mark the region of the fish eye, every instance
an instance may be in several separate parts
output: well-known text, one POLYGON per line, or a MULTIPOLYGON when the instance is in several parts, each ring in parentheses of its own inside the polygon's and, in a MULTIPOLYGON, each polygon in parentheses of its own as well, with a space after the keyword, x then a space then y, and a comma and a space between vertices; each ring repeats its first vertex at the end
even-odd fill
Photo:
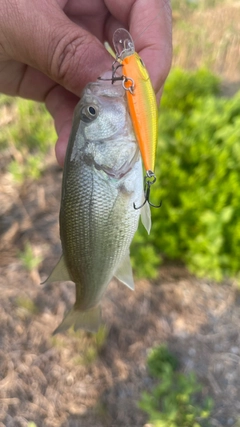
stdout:
POLYGON ((91 106, 89 106, 88 109, 88 111, 91 116, 95 116, 96 112, 95 108, 91 106))
POLYGON ((85 122, 87 123, 90 122, 96 118, 97 116, 98 111, 97 106, 87 105, 89 106, 84 106, 81 111, 81 119, 85 122))

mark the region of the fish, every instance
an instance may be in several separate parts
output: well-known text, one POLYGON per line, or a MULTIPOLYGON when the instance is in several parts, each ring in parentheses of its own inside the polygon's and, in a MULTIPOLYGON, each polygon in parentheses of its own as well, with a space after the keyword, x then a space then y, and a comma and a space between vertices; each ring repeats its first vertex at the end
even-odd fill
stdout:
POLYGON ((95 333, 101 323, 101 307, 100 302, 113 276, 133 290, 134 283, 129 254, 129 246, 138 227, 140 214, 145 227, 150 233, 151 221, 150 209, 147 203, 141 211, 134 209, 133 204, 142 202, 144 195, 142 180, 143 173, 141 157, 127 106, 125 91, 119 82, 112 83, 103 79, 87 84, 75 109, 71 133, 69 139, 63 173, 60 213, 60 236, 62 247, 62 256, 50 275, 43 284, 59 281, 74 281, 76 290, 76 301, 73 307, 66 315, 54 333, 63 332, 73 326, 75 331, 80 328, 95 333))
POLYGON ((134 130, 140 149, 144 166, 148 177, 152 177, 154 173, 155 165, 158 136, 158 111, 155 93, 146 67, 143 61, 139 55, 135 50, 133 39, 127 30, 123 28, 118 28, 113 35, 113 43, 116 53, 116 63, 120 63, 115 68, 116 71, 120 66, 122 68, 123 86, 126 91, 128 106, 133 125, 134 130))

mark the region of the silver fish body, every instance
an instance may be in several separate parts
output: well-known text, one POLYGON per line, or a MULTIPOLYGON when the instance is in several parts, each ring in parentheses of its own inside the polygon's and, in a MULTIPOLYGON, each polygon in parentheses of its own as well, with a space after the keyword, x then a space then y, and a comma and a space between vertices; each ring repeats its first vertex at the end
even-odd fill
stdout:
POLYGON ((107 81, 100 80, 86 86, 81 99, 76 108, 64 167, 62 187, 62 195, 60 215, 60 235, 62 244, 63 256, 46 282, 58 280, 72 280, 76 285, 76 303, 55 332, 59 332, 67 329, 73 324, 75 329, 82 328, 92 331, 97 329, 100 319, 100 313, 99 302, 111 279, 115 276, 132 289, 134 287, 129 257, 129 247, 138 226, 140 211, 134 209, 133 204, 141 205, 143 199, 142 166, 140 154, 127 108, 125 94, 121 84, 112 84, 107 81))

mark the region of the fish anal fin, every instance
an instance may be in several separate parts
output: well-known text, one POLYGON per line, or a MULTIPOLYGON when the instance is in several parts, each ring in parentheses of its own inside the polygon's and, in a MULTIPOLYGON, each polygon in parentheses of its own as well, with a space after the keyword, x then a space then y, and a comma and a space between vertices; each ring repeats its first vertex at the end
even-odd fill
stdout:
POLYGON ((80 310, 74 306, 65 316, 61 324, 57 327, 53 333, 53 335, 64 332, 73 326, 75 331, 79 329, 83 329, 90 332, 96 332, 99 328, 101 321, 101 307, 97 306, 85 311, 80 310))
POLYGON ((60 259, 52 271, 47 279, 43 282, 40 284, 45 284, 57 281, 67 281, 72 280, 69 275, 65 262, 63 255, 62 255, 60 259))
POLYGON ((129 288, 132 290, 134 290, 134 282, 133 277, 132 270, 129 253, 125 256, 125 257, 121 263, 118 267, 114 274, 114 275, 118 280, 124 284, 129 288))
POLYGON ((141 209, 141 219, 142 223, 146 230, 148 234, 150 234, 151 228, 151 210, 149 205, 150 204, 146 202, 144 206, 141 209))

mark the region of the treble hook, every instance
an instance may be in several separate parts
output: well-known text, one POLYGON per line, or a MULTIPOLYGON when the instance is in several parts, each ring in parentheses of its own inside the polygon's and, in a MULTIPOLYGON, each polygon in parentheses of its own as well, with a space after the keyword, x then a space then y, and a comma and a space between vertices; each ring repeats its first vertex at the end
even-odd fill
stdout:
MULTIPOLYGON (((112 84, 116 81, 122 81, 122 85, 125 91, 129 91, 132 95, 134 93, 134 89, 135 85, 133 79, 124 75, 120 76, 116 76, 116 72, 118 68, 122 67, 122 64, 119 64, 116 59, 113 63, 112 66, 112 77, 110 78, 106 78, 98 77, 98 80, 109 81, 113 82, 112 83, 112 84), (129 83, 127 82, 131 82, 130 86, 126 86, 125 83, 129 83), (117 64, 115 67, 116 62, 117 64)), ((115 57, 118 58, 118 57, 119 56, 115 57)))
POLYGON ((162 204, 162 202, 161 201, 159 205, 155 205, 151 203, 149 199, 150 195, 151 185, 153 185, 156 181, 156 177, 154 173, 152 171, 148 170, 146 173, 146 175, 144 178, 144 189, 145 199, 143 203, 138 208, 134 202, 133 205, 134 209, 137 210, 142 208, 148 201, 149 205, 155 208, 160 208, 162 204))

